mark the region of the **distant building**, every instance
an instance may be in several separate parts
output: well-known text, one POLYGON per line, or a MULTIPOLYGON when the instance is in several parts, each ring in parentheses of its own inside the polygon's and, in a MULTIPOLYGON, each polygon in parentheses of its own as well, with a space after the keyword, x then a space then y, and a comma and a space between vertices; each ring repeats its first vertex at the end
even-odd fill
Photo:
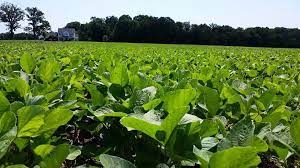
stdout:
POLYGON ((73 41, 78 40, 78 35, 76 33, 75 29, 71 28, 59 28, 58 31, 58 40, 61 41, 73 41))

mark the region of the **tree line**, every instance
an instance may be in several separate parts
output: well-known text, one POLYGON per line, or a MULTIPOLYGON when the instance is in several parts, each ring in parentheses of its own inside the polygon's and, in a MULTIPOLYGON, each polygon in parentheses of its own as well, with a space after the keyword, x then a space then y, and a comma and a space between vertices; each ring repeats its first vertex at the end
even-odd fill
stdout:
POLYGON ((71 22, 66 25, 67 28, 73 28, 78 32, 80 40, 85 41, 106 41, 125 42, 148 43, 163 43, 186 44, 218 45, 258 46, 265 47, 300 47, 300 31, 297 27, 293 29, 280 27, 274 28, 255 27, 253 28, 234 28, 226 25, 222 26, 215 24, 206 25, 208 24, 191 24, 188 22, 176 22, 169 17, 156 17, 145 15, 139 15, 132 18, 128 15, 124 15, 118 18, 113 16, 102 18, 91 17, 90 22, 83 24, 79 22, 71 22))
POLYGON ((16 38, 14 35, 16 30, 21 27, 20 22, 24 20, 26 16, 28 22, 28 26, 23 29, 30 34, 32 36, 31 39, 37 39, 39 35, 44 35, 44 37, 47 33, 47 32, 51 30, 51 27, 49 23, 45 18, 44 14, 42 11, 35 7, 27 7, 24 12, 24 10, 13 4, 9 3, 2 3, 0 7, 0 21, 4 23, 9 31, 9 33, 7 34, 2 34, 2 38, 6 38, 13 39, 18 39, 24 37, 28 37, 28 34, 24 33, 20 33, 16 38))
MULTIPOLYGON (((147 43, 163 43, 186 44, 219 45, 255 46, 264 47, 287 47, 300 48, 300 30, 297 28, 286 28, 282 27, 270 28, 264 27, 242 28, 235 28, 225 25, 209 24, 191 24, 188 22, 176 22, 169 17, 156 17, 145 15, 139 15, 132 18, 128 15, 123 15, 119 17, 111 16, 105 18, 91 17, 90 21, 86 23, 74 22, 69 23, 64 27, 69 28, 74 28, 78 34, 81 41, 103 41, 124 42, 147 43)), ((8 28, 9 32, 6 38, 23 39, 35 39, 41 35, 45 36, 50 30, 50 24, 46 20, 43 12, 35 7, 25 9, 25 12, 14 4, 5 3, 0 6, 0 21, 4 22, 8 28), (29 24, 24 30, 28 33, 22 33, 14 36, 14 33, 20 26, 19 22, 25 19, 25 15, 29 24)), ((0 35, 0 39, 5 39, 5 34, 0 35)))

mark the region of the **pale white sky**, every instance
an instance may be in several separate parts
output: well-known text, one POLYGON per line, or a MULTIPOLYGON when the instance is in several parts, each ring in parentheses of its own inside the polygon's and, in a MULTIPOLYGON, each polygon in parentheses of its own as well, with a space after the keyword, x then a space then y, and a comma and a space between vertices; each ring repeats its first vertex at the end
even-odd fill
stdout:
MULTIPOLYGON (((62 27, 66 25, 66 23, 73 21, 79 21, 83 23, 88 22, 91 16, 101 17, 112 16, 110 15, 119 16, 123 14, 128 14, 132 17, 141 14, 145 14, 155 16, 168 16, 177 21, 189 21, 196 24, 205 23, 209 24, 214 23, 221 25, 229 25, 235 27, 253 27, 257 26, 266 27, 277 27, 300 28, 300 0, 204 0, 132 0, 0 0, 0 3, 7 2, 13 3, 24 9, 27 7, 38 7, 44 12, 54 31, 56 31, 58 27, 62 27)), ((4 24, 0 22, 0 32, 4 32, 7 31, 4 24)), ((21 26, 26 27, 26 21, 21 26)), ((19 32, 23 30, 20 28, 19 32)))

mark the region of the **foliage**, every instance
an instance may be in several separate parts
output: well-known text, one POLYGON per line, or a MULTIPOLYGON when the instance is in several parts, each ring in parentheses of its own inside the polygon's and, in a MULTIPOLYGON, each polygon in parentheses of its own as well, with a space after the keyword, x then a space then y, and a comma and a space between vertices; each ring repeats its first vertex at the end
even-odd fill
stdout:
POLYGON ((0 9, 0 20, 5 23, 9 30, 10 34, 10 38, 13 38, 14 32, 15 31, 20 27, 20 23, 19 22, 23 20, 24 16, 24 11, 20 8, 13 4, 9 3, 2 3, 0 9))
POLYGON ((45 37, 45 33, 51 29, 49 22, 45 19, 44 13, 42 11, 35 7, 29 8, 31 7, 28 7, 25 9, 27 13, 26 14, 27 20, 29 21, 28 25, 29 26, 25 28, 26 31, 31 32, 32 32, 34 37, 36 38, 41 35, 44 35, 45 37))
MULTIPOLYGON (((213 168, 228 167, 299 167, 300 91, 299 49, 283 49, 201 46, 110 43, 45 43, 7 41, 0 43, 0 120, 0 167, 108 167, 132 168, 137 167, 209 167, 213 168)), ((120 20, 127 22, 130 18, 126 16, 120 20)), ((113 23, 116 18, 111 18, 113 23)))
MULTIPOLYGON (((202 24, 198 25, 187 22, 176 22, 172 19, 168 17, 157 17, 145 15, 139 15, 132 18, 128 15, 123 15, 118 18, 113 16, 102 18, 92 17, 89 23, 82 24, 79 22, 71 22, 66 25, 67 28, 75 28, 79 35, 80 41, 104 41, 127 42, 159 43, 197 44, 216 45, 229 45, 271 47, 300 47, 300 30, 296 28, 292 29, 279 27, 274 28, 252 27, 254 28, 235 28, 225 25, 223 26, 215 24, 202 24)), ((250 73, 255 73, 255 71, 250 71, 250 73)))

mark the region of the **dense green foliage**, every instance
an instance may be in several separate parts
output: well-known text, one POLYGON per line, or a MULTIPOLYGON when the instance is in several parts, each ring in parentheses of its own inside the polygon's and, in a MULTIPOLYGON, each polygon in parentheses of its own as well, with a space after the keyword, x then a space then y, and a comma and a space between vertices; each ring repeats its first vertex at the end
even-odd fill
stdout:
POLYGON ((176 22, 168 17, 155 17, 144 15, 139 15, 132 18, 126 14, 118 18, 113 16, 104 18, 100 18, 92 17, 89 23, 82 24, 78 22, 72 22, 67 24, 66 27, 71 28, 75 28, 78 32, 80 40, 85 41, 105 41, 126 42, 149 43, 167 43, 190 44, 222 45, 272 47, 296 47, 300 48, 300 30, 297 28, 294 29, 282 28, 283 27, 271 28, 258 27, 242 29, 244 28, 234 28, 229 26, 212 24, 209 25, 205 24, 191 24, 188 22, 176 22))
POLYGON ((10 38, 13 38, 15 30, 16 31, 21 26, 19 22, 23 20, 24 16, 24 13, 22 9, 15 5, 10 3, 2 3, 0 7, 0 21, 5 23, 9 31, 10 38))
POLYGON ((99 43, 42 43, 7 41, 0 44, 0 167, 21 168, 31 167, 52 168, 66 167, 145 168, 193 167, 212 168, 283 167, 299 167, 300 141, 300 82, 300 49, 278 49, 204 46, 99 43))
POLYGON ((45 15, 41 10, 35 7, 28 7, 24 10, 27 12, 25 12, 15 4, 5 2, 1 4, 0 9, 0 22, 2 22, 6 24, 7 28, 9 31, 9 33, 1 33, 0 36, 0 40, 6 40, 10 39, 21 40, 27 40, 38 39, 38 36, 42 35, 45 36, 51 28, 50 23, 46 20, 44 15, 45 15), (24 20, 24 16, 26 16, 28 22, 28 26, 23 29, 28 33, 19 33, 15 36, 15 31, 20 28, 21 28, 21 26, 20 22, 24 20))

